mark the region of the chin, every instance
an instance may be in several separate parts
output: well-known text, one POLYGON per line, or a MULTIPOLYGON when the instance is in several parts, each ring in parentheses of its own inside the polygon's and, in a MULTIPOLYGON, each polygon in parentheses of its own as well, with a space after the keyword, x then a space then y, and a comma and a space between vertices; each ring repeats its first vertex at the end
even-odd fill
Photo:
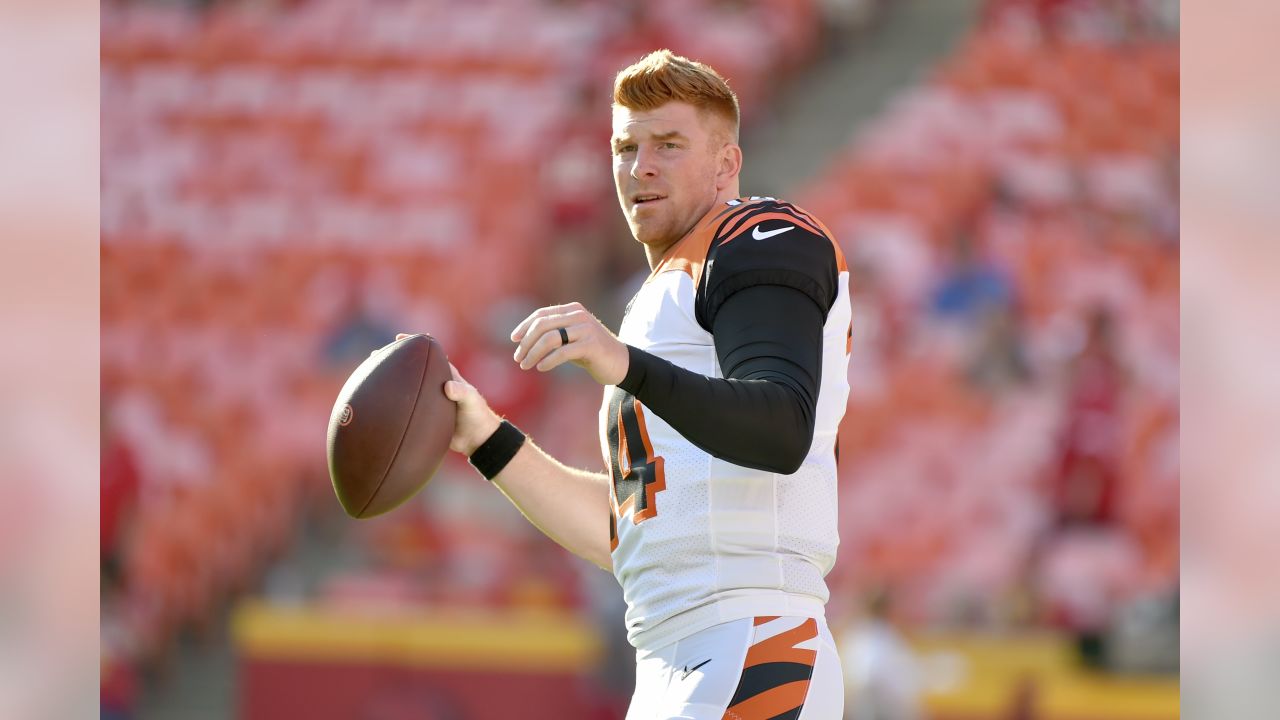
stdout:
POLYGON ((666 248, 681 238, 687 230, 682 230, 679 226, 679 221, 671 213, 667 212, 668 208, 663 208, 663 212, 649 212, 640 217, 628 216, 627 220, 633 236, 639 243, 652 248, 666 248))
POLYGON ((647 246, 661 245, 667 241, 669 233, 663 232, 660 229, 651 227, 632 227, 633 235, 638 242, 647 246))
POLYGON ((649 222, 637 222, 633 221, 628 224, 634 238, 639 242, 647 244, 655 234, 655 229, 653 223, 649 222))

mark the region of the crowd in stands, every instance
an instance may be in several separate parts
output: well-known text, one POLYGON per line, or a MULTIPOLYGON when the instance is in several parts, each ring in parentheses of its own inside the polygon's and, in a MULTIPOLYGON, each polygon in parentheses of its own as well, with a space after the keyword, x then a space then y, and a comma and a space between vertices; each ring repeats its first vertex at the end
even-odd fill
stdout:
POLYGON ((1050 625, 1082 633, 1102 632, 1125 604, 1176 591, 1178 559, 1178 44, 1160 3, 1011 1, 989 3, 981 26, 927 81, 900 96, 798 200, 829 223, 850 256, 855 311, 850 403, 842 429, 841 552, 834 578, 837 588, 893 587, 901 621, 987 626, 1050 625))
MULTIPOLYGON (((180 632, 208 628, 229 599, 258 586, 301 522, 334 514, 323 454, 325 427, 337 389, 359 360, 402 330, 431 332, 496 405, 542 437, 565 434, 563 420, 543 407, 549 387, 565 380, 518 372, 504 337, 519 315, 566 292, 607 296, 616 251, 600 239, 614 212, 608 165, 608 89, 615 71, 656 46, 679 47, 729 73, 748 107, 763 107, 760 95, 815 55, 821 20, 812 2, 510 0, 491 3, 385 2, 315 1, 269 3, 106 2, 102 9, 102 277, 104 714, 130 706, 137 687, 131 668, 162 666, 180 632)), ((435 512, 413 507, 351 533, 369 548, 363 566, 325 581, 319 593, 337 603, 363 598, 420 602, 579 606, 585 602, 568 560, 504 520, 491 522, 461 480, 465 467, 453 462, 432 489, 435 512)))
MULTIPOLYGON (((442 340, 454 364, 546 448, 572 465, 598 467, 598 388, 569 370, 544 376, 516 371, 505 335, 532 307, 579 298, 616 323, 639 258, 617 219, 607 161, 608 88, 613 72, 650 48, 667 46, 721 68, 741 95, 748 125, 780 81, 816 59, 824 36, 823 8, 856 23, 871 3, 536 0, 452 3, 316 1, 185 5, 107 1, 102 8, 102 273, 104 713, 137 695, 128 668, 162 662, 179 631, 207 626, 227 600, 256 587, 301 523, 336 513, 322 453, 325 428, 338 387, 368 351, 403 331, 428 331, 442 340)), ((976 625, 1047 624, 1084 632, 1101 629, 1125 602, 1176 587, 1178 495, 1178 48, 1166 2, 1079 0, 992 0, 972 36, 924 82, 908 91, 792 199, 824 219, 849 256, 854 312, 851 396, 841 434, 841 555, 831 578, 836 605, 877 588, 893 587, 897 622, 976 625)), ((328 600, 592 608, 601 602, 579 565, 513 518, 504 501, 453 457, 421 501, 351 531, 366 562, 330 577, 318 590, 328 600)))

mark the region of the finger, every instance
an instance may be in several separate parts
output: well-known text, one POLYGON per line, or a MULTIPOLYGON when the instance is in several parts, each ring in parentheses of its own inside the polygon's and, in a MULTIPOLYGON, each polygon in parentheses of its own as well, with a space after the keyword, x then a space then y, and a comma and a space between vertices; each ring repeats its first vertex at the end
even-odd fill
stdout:
POLYGON ((396 341, 399 341, 412 335, 408 333, 398 333, 395 338, 396 341))
MULTIPOLYGON (((515 351, 513 358, 518 362, 523 364, 534 346, 548 336, 553 337, 557 345, 561 343, 557 329, 570 326, 580 321, 580 316, 576 313, 556 315, 548 315, 537 319, 530 325, 515 351)), ((530 367, 534 363, 529 363, 526 367, 530 367)))
POLYGON ((478 392, 472 385, 459 375, 457 374, 455 368, 453 379, 445 381, 444 385, 445 393, 450 399, 456 400, 465 398, 469 394, 477 394, 478 392))
POLYGON ((563 348, 568 347, 585 337, 590 330, 583 324, 565 326, 565 332, 569 339, 566 344, 557 329, 544 332, 520 364, 521 369, 529 369, 536 366, 552 353, 563 348))
POLYGON ((581 308, 581 303, 574 302, 569 304, 543 307, 536 310, 523 320, 512 332, 510 337, 513 342, 519 342, 523 339, 529 328, 537 319, 549 315, 554 315, 565 314, 581 308))
POLYGON ((547 372, 565 363, 581 359, 586 354, 587 344, 580 342, 555 348, 534 366, 539 372, 547 372))
POLYGON ((532 367, 545 356, 563 343, 558 331, 544 323, 540 322, 533 325, 517 350, 516 358, 522 371, 532 367))
POLYGON ((443 386, 445 394, 450 400, 459 400, 463 398, 468 391, 474 388, 463 378, 453 363, 449 361, 451 380, 446 380, 443 386))

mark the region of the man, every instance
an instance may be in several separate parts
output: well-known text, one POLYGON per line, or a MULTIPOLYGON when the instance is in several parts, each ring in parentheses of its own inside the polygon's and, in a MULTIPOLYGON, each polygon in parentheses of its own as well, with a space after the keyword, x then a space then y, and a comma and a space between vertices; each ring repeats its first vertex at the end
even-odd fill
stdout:
POLYGON ((564 467, 493 412, 475 388, 455 373, 444 391, 460 410, 451 448, 466 455, 536 526, 562 546, 615 574, 624 591, 628 637, 637 650, 637 682, 627 720, 792 718, 826 720, 842 717, 843 675, 823 610, 829 594, 823 578, 834 562, 836 546, 836 433, 846 402, 850 312, 845 261, 823 224, 802 210, 771 198, 739 199, 738 103, 732 91, 715 70, 664 50, 652 53, 616 76, 612 142, 617 196, 634 237, 643 245, 652 273, 629 305, 617 337, 578 303, 538 309, 517 326, 511 336, 520 368, 547 371, 567 362, 580 366, 605 387, 600 430, 607 473, 593 473, 564 467))

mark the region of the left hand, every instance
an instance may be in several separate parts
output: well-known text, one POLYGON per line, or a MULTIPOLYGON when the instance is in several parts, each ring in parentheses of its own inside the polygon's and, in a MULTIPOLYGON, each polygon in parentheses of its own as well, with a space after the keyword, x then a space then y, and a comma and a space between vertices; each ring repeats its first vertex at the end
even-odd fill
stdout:
POLYGON ((511 340, 518 344, 513 357, 523 370, 535 368, 542 372, 548 371, 566 362, 571 362, 587 370, 596 381, 603 385, 616 385, 625 378, 629 364, 629 348, 578 302, 565 305, 544 307, 535 311, 519 324, 511 334, 511 340), (568 343, 562 342, 561 327, 567 333, 568 343))
MULTIPOLYGON (((442 391, 446 397, 457 404, 457 412, 454 432, 449 448, 465 456, 469 456, 495 432, 503 420, 489 406, 487 402, 477 389, 464 379, 453 364, 449 363, 452 378, 442 384, 442 391)), ((406 332, 396 335, 397 341, 410 336, 406 332)))

